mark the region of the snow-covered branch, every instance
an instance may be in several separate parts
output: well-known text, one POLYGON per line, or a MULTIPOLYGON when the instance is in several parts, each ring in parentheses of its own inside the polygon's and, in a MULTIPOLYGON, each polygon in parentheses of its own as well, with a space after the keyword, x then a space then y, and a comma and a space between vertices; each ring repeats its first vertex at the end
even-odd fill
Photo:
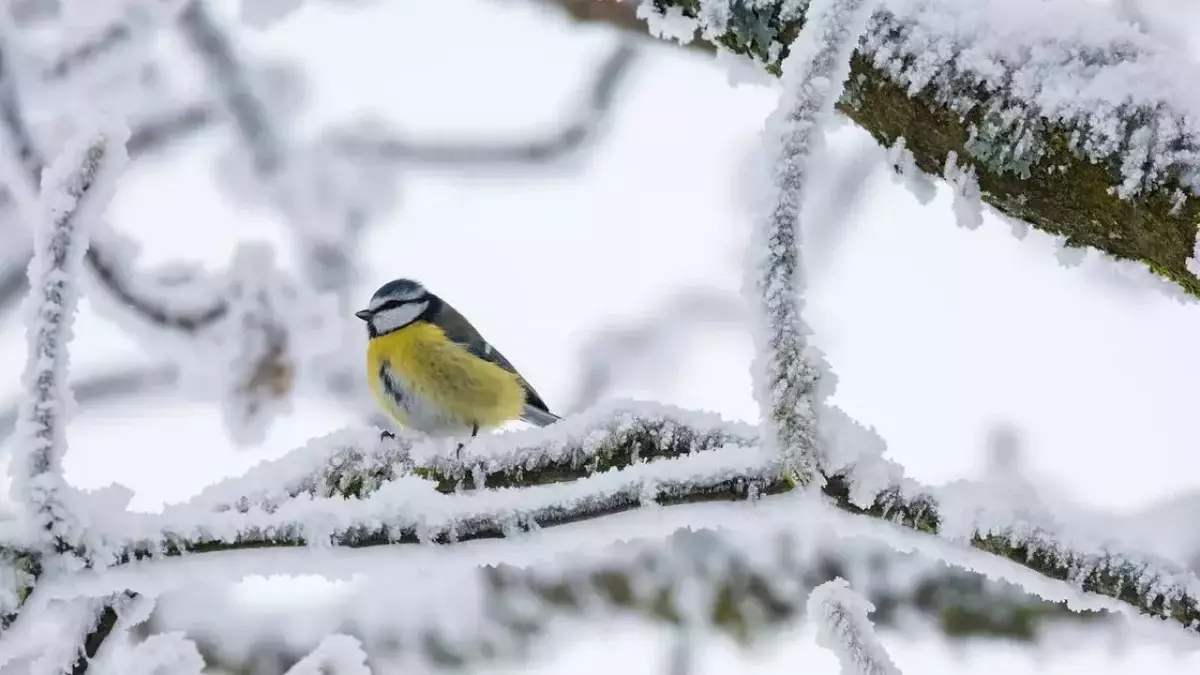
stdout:
POLYGON ((756 355, 753 374, 766 442, 781 454, 785 466, 806 484, 824 468, 816 420, 821 372, 829 369, 820 353, 806 342, 811 330, 802 318, 805 284, 800 243, 800 210, 809 191, 810 160, 822 139, 821 124, 832 115, 835 102, 840 98, 851 55, 874 4, 873 0, 813 0, 809 6, 809 22, 790 47, 790 55, 784 65, 784 89, 777 109, 768 121, 765 141, 770 159, 770 191, 758 217, 755 242, 751 248, 759 258, 750 266, 747 282, 759 308, 755 318, 756 355))
MULTIPOLYGON (((95 524, 91 560, 103 566, 183 554, 253 548, 336 545, 354 547, 456 542, 509 536, 518 532, 594 519, 644 506, 754 499, 764 502, 788 498, 768 496, 790 491, 777 456, 757 446, 749 427, 654 405, 640 414, 633 408, 581 415, 549 428, 499 434, 477 440, 465 447, 461 463, 446 457, 448 448, 400 435, 395 442, 381 442, 375 429, 347 430, 308 445, 159 514, 115 514, 95 524)), ((824 477, 823 497, 845 512, 884 520, 995 555, 1083 591, 1116 599, 1141 612, 1195 630, 1200 626, 1200 584, 1191 573, 1087 530, 1066 529, 1052 517, 987 501, 985 490, 964 486, 943 490, 924 489, 902 478, 874 488, 865 500, 854 472, 870 466, 824 477)))
POLYGON ((814 589, 808 600, 808 612, 811 618, 817 622, 817 640, 820 645, 834 652, 841 666, 841 675, 900 675, 900 671, 892 662, 886 651, 875 636, 874 627, 867 615, 875 609, 873 604, 851 589, 845 579, 837 578, 814 589))
POLYGON ((35 255, 29 273, 32 290, 25 306, 29 350, 23 382, 26 390, 17 430, 17 445, 13 463, 14 487, 30 511, 29 516, 53 538, 55 548, 61 553, 73 547, 79 536, 78 525, 64 502, 61 460, 66 450, 66 421, 74 404, 66 381, 71 327, 78 300, 78 281, 90 231, 101 218, 115 190, 115 182, 126 161, 124 146, 129 131, 116 129, 77 138, 42 176, 42 203, 45 215, 34 233, 35 255))
MULTIPOLYGON (((1095 248, 1119 259, 1138 260, 1191 295, 1200 296, 1200 280, 1193 273, 1200 206, 1200 111, 1191 86, 1198 66, 1185 54, 1111 15, 1068 0, 882 0, 851 63, 851 79, 837 109, 888 147, 903 137, 920 171, 940 179, 950 152, 975 169, 981 201, 1003 213, 1066 239, 1066 246, 1095 248)), ((719 0, 700 3, 690 0, 547 0, 581 20, 604 22, 695 45, 702 43, 750 60, 777 76, 790 44, 806 20, 808 2, 719 0)))

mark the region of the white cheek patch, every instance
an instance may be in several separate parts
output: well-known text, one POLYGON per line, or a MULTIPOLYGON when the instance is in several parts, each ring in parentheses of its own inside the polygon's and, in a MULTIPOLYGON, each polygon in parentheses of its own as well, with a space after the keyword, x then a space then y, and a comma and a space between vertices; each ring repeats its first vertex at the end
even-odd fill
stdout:
POLYGON ((374 315, 370 320, 377 334, 384 334, 395 330, 411 323, 427 309, 429 302, 407 304, 385 310, 374 315))

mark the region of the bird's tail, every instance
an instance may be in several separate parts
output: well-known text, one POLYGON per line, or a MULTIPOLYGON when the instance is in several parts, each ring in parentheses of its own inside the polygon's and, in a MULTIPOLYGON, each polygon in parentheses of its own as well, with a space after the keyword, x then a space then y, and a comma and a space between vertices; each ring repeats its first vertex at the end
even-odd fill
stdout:
POLYGON ((520 417, 521 420, 540 427, 544 427, 559 421, 563 419, 545 410, 526 404, 520 417))

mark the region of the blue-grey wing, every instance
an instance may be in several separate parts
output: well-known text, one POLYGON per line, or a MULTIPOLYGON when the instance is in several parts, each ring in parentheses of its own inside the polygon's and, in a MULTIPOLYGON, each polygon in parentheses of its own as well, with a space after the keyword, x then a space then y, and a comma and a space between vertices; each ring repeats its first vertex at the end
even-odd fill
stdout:
POLYGON ((467 319, 442 300, 433 317, 433 322, 441 328, 450 340, 462 346, 473 354, 497 365, 519 378, 526 392, 526 404, 536 410, 531 412, 527 421, 544 426, 551 421, 556 421, 560 418, 552 414, 541 397, 505 356, 488 343, 470 323, 467 319))

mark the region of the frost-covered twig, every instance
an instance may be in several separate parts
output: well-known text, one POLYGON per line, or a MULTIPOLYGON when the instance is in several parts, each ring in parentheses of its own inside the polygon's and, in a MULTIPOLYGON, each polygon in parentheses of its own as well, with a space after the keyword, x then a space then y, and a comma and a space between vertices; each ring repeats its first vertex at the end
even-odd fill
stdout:
POLYGON ((840 98, 852 54, 875 0, 814 0, 809 6, 809 21, 790 48, 790 56, 784 64, 784 86, 779 105, 768 124, 765 142, 770 153, 771 191, 759 217, 753 249, 757 255, 747 279, 759 308, 756 318, 755 390, 767 442, 782 455, 785 466, 805 483, 817 476, 823 467, 816 420, 820 372, 827 369, 822 355, 806 343, 811 331, 802 318, 804 283, 803 262, 800 247, 800 209, 807 195, 811 156, 822 141, 821 125, 832 113, 835 102, 840 98))
MULTIPOLYGON (((1200 280, 1189 271, 1200 214, 1200 108, 1192 86, 1197 67, 1187 54, 1108 13, 1087 11, 1072 0, 882 0, 852 63, 851 83, 837 108, 888 148, 903 136, 921 172, 940 177, 950 150, 976 169, 982 200, 993 208, 1054 235, 1066 235, 1068 246, 1089 246, 1122 259, 1138 260, 1194 297, 1200 295, 1200 280)), ((601 21, 644 33, 648 20, 653 33, 694 46, 702 44, 744 55, 777 76, 788 45, 804 23, 808 3, 791 0, 712 0, 701 3, 690 0, 550 0, 581 20, 601 21)))
POLYGON ((66 485, 62 477, 61 461, 66 449, 65 425, 74 404, 66 381, 71 328, 78 299, 78 278, 90 231, 101 218, 115 190, 115 182, 126 161, 124 146, 128 130, 114 129, 76 139, 43 175, 42 203, 45 210, 44 222, 35 230, 35 257, 29 273, 32 289, 26 307, 29 353, 23 381, 27 392, 17 426, 18 446, 13 463, 14 487, 30 511, 30 517, 50 535, 59 553, 71 549, 79 536, 78 525, 64 502, 66 485))
POLYGON ((808 600, 808 614, 817 624, 817 643, 835 653, 841 666, 841 675, 900 675, 899 669, 895 666, 875 635, 874 627, 867 615, 875 610, 875 606, 850 588, 846 580, 838 578, 825 583, 813 590, 808 600))
POLYGON ((23 661, 28 663, 26 672, 42 675, 80 675, 87 672, 90 658, 95 655, 94 649, 99 647, 99 643, 88 644, 87 639, 105 619, 106 605, 104 599, 83 597, 69 600, 53 600, 37 607, 37 612, 22 613, 21 620, 27 623, 37 622, 54 627, 54 635, 37 635, 38 640, 28 640, 29 644, 14 644, 11 635, 5 635, 7 649, 0 649, 0 668, 6 669, 23 661), (89 654, 88 647, 94 648, 89 654))
POLYGON ((532 429, 477 438, 455 457, 448 457, 437 444, 421 443, 420 438, 403 433, 392 443, 380 443, 377 430, 347 430, 317 439, 277 460, 261 463, 244 475, 213 485, 180 507, 167 507, 166 514, 179 509, 229 510, 274 509, 293 496, 364 498, 410 470, 433 481, 439 491, 449 494, 461 488, 516 488, 570 481, 633 465, 710 451, 730 446, 750 448, 757 444, 757 431, 750 425, 726 421, 715 415, 660 404, 613 401, 565 419, 550 432, 532 429))
POLYGON ((403 138, 386 129, 350 129, 339 132, 334 141, 336 149, 348 155, 418 165, 453 166, 548 162, 572 153, 588 142, 594 140, 613 107, 620 86, 636 62, 638 48, 632 41, 622 38, 597 69, 587 94, 578 111, 566 124, 550 133, 535 139, 505 143, 464 141, 449 143, 403 138))
POLYGON ((104 602, 97 614, 95 622, 84 637, 82 641, 82 647, 71 671, 71 675, 81 675, 89 670, 92 661, 96 656, 116 626, 119 617, 112 602, 104 602))
POLYGON ((647 505, 667 505, 746 500, 790 490, 789 482, 779 477, 781 468, 771 455, 736 447, 729 447, 671 460, 639 464, 570 482, 451 494, 436 492, 433 484, 414 475, 402 475, 363 499, 301 497, 284 501, 271 510, 208 512, 181 508, 159 516, 126 517, 109 524, 104 550, 96 545, 91 551, 94 560, 103 564, 211 551, 328 545, 354 547, 457 542, 504 537, 525 530, 552 527, 629 511, 647 505))

